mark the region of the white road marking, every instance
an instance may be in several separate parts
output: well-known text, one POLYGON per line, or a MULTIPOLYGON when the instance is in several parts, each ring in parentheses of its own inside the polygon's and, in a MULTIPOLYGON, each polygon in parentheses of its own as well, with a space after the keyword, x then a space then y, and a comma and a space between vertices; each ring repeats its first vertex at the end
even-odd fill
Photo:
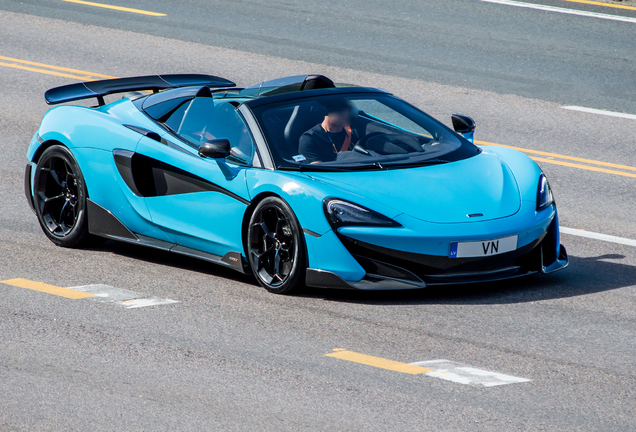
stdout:
POLYGON ((616 15, 592 12, 552 6, 522 2, 511 0, 482 0, 480 1, 492 3, 527 8, 561 13, 575 15, 598 18, 625 22, 636 23, 636 18, 616 15))
POLYGON ((629 119, 636 120, 636 115, 609 111, 590 108, 575 106, 562 106, 561 108, 569 110, 578 111, 582 112, 602 115, 623 118, 629 119))
POLYGON ((579 230, 565 227, 560 227, 560 233, 577 236, 598 240, 620 244, 636 247, 636 240, 614 236, 598 233, 583 230, 579 230))
POLYGON ((95 295, 92 297, 88 297, 87 300, 105 303, 111 303, 128 308, 135 308, 168 304, 179 303, 178 301, 169 299, 163 299, 137 292, 131 291, 102 284, 80 286, 69 288, 75 290, 90 293, 95 295))
POLYGON ((146 298, 129 300, 116 302, 115 303, 123 306, 128 309, 133 308, 137 308, 151 306, 162 305, 169 304, 178 303, 178 301, 169 299, 163 299, 155 297, 149 297, 151 298, 146 298))
POLYGON ((466 385, 489 387, 517 383, 530 382, 531 380, 526 378, 516 377, 495 372, 483 370, 466 366, 452 361, 442 360, 423 361, 410 364, 414 365, 434 369, 434 371, 425 373, 425 375, 466 385))

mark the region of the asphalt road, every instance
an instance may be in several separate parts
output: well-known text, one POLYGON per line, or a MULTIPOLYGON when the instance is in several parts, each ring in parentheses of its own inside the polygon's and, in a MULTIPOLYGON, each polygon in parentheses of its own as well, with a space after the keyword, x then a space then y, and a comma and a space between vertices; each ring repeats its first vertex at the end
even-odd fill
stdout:
MULTIPOLYGON (((636 248, 567 234, 561 237, 571 256, 571 267, 560 273, 505 282, 430 289, 414 292, 368 293, 310 290, 298 296, 274 296, 259 288, 253 280, 198 261, 110 242, 90 250, 61 250, 46 240, 24 199, 22 182, 26 147, 47 107, 42 98, 45 89, 77 80, 47 73, 63 71, 5 59, 9 58, 115 76, 186 72, 213 73, 246 84, 297 73, 324 73, 337 81, 377 86, 394 92, 448 123, 452 112, 470 114, 478 123, 476 139, 534 151, 556 194, 562 226, 636 240, 634 120, 567 110, 561 105, 577 105, 636 114, 634 33, 636 24, 472 1, 438 2, 304 4, 247 2, 130 2, 126 6, 168 14, 162 18, 56 1, 0 2, 0 181, 0 280, 23 278, 63 287, 104 284, 180 303, 134 309, 83 299, 79 301, 0 283, 0 431, 91 430, 250 430, 631 431, 636 429, 636 248), (424 375, 412 375, 324 356, 338 348, 405 363, 440 359, 532 380, 494 387, 469 386, 424 375)), ((636 17, 635 11, 554 1, 543 4, 636 17)))
MULTIPOLYGON (((54 0, 0 0, 0 10, 5 10, 124 30, 251 52, 451 85, 518 95, 566 104, 634 113, 636 109, 636 66, 633 61, 636 44, 634 23, 622 22, 521 8, 472 0, 407 0, 391 2, 362 0, 315 1, 249 0, 227 1, 192 0, 177 2, 161 0, 135 0, 126 2, 125 6, 167 14, 163 18, 127 13, 54 0)), ((602 6, 550 0, 541 3, 574 9, 636 18, 636 10, 610 8, 602 6)))

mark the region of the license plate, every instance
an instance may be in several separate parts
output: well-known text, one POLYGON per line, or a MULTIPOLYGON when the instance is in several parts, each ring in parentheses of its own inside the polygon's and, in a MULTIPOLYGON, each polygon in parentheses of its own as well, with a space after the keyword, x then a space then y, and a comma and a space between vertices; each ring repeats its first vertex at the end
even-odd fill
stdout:
POLYGON ((498 239, 482 241, 464 242, 451 242, 450 247, 450 251, 449 258, 456 258, 481 257, 496 255, 516 250, 518 239, 518 235, 515 235, 498 239))

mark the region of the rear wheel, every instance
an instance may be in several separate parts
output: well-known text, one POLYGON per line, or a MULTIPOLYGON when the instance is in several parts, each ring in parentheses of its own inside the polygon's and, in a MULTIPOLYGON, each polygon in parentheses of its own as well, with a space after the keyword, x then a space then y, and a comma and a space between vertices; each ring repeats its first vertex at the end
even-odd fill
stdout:
POLYGON ((306 261, 304 240, 300 226, 293 212, 287 203, 276 197, 269 197, 260 202, 251 216, 248 231, 248 255, 252 270, 259 283, 270 292, 283 294, 303 286, 306 270, 306 261))
POLYGON ((86 243, 89 239, 88 227, 86 211, 86 199, 87 195, 85 183, 78 164, 72 154, 66 147, 56 145, 45 150, 38 162, 34 178, 34 203, 39 222, 43 231, 52 242, 63 247, 77 247, 86 243))

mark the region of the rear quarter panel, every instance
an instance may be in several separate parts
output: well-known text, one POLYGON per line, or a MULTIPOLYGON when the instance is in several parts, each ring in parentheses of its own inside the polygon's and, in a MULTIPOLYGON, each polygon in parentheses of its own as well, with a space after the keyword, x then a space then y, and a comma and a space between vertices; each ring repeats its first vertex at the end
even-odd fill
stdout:
POLYGON ((91 200, 109 210, 134 232, 163 240, 167 240, 164 234, 150 223, 150 215, 144 202, 129 191, 118 172, 114 160, 112 151, 117 148, 134 151, 142 136, 126 127, 122 124, 130 124, 156 130, 156 125, 136 108, 128 99, 98 108, 92 108, 70 105, 65 105, 53 108, 46 113, 39 128, 30 145, 27 154, 30 161, 37 162, 42 146, 47 146, 56 141, 70 149, 79 164, 87 186, 88 194, 91 200))

